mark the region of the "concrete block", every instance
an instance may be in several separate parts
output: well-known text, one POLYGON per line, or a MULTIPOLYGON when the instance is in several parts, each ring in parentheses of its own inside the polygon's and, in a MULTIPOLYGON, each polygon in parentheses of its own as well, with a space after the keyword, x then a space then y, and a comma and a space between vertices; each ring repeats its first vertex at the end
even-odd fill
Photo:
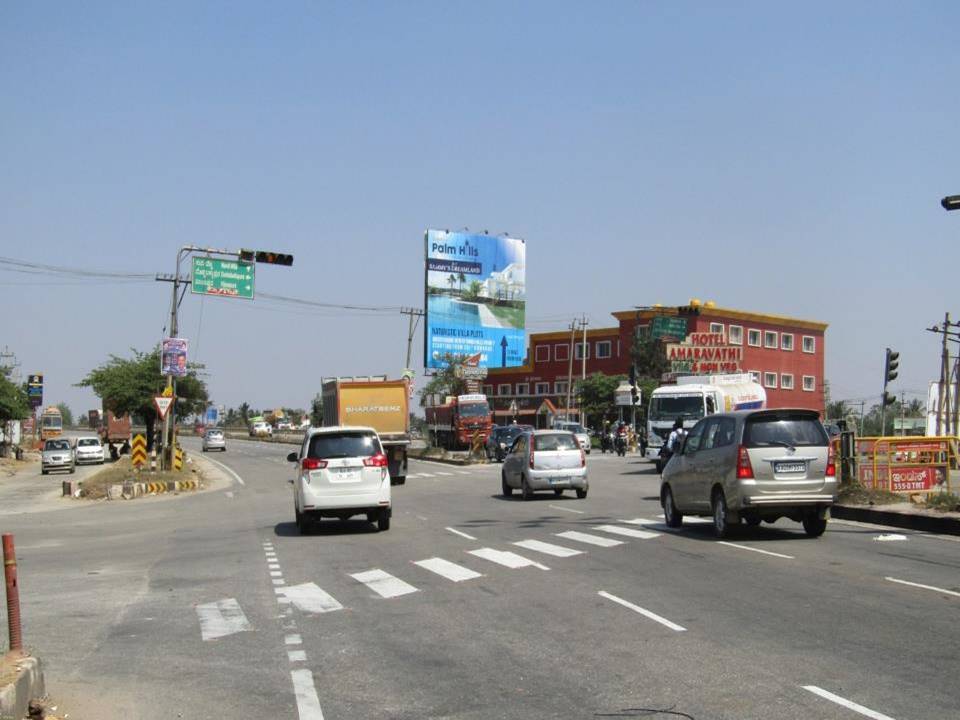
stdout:
POLYGON ((42 698, 45 694, 43 671, 42 663, 39 658, 30 657, 15 660, 17 671, 15 680, 8 685, 0 687, 0 720, 17 720, 27 716, 29 703, 33 700, 42 698))
POLYGON ((123 495, 123 485, 118 483, 116 484, 112 484, 108 489, 108 499, 114 500, 121 499, 123 495))
POLYGON ((76 480, 64 480, 62 483, 62 497, 73 497, 79 488, 79 482, 76 480))

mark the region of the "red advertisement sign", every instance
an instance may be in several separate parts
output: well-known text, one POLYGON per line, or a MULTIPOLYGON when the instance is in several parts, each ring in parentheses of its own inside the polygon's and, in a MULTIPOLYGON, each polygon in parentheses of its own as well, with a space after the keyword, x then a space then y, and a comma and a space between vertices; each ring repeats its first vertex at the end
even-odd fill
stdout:
POLYGON ((860 463, 858 466, 859 483, 863 486, 869 488, 885 488, 888 486, 889 474, 889 467, 885 464, 877 464, 875 473, 873 463, 860 463))
POLYGON ((923 492, 937 489, 945 483, 946 477, 945 468, 941 466, 901 466, 890 470, 890 490, 894 492, 923 492))
POLYGON ((931 441, 911 442, 896 442, 891 444, 891 452, 944 452, 948 449, 946 442, 929 442, 931 441))

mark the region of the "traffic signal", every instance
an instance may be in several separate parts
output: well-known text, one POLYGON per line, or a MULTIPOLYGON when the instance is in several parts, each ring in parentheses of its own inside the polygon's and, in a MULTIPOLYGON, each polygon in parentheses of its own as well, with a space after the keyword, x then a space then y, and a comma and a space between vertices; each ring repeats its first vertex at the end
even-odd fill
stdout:
POLYGON ((239 253, 239 260, 246 262, 253 262, 282 265, 285 266, 292 266, 293 262, 293 255, 269 251, 241 249, 239 253))
POLYGON ((639 400, 638 390, 635 385, 631 385, 631 401, 633 405, 638 404, 639 400))
POLYGON ((897 378, 898 374, 899 358, 899 352, 894 351, 889 348, 886 349, 885 367, 885 371, 884 375, 885 379, 885 385, 897 378))
POLYGON ((882 398, 884 407, 888 406, 894 403, 896 400, 895 396, 891 393, 885 391, 882 398))

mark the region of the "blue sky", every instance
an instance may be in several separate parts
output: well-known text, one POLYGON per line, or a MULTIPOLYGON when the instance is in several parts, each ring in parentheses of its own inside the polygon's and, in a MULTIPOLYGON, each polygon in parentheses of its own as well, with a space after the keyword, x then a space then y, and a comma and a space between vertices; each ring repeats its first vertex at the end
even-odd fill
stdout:
MULTIPOLYGON (((937 201, 960 190, 956 133, 960 107, 953 83, 960 69, 952 3, 518 3, 92 3, 77 4, 3 3, 0 11, 0 255, 38 263, 123 273, 170 273, 181 244, 292 251, 293 268, 259 266, 256 291, 329 303, 395 308, 423 304, 423 230, 432 227, 508 233, 527 240, 527 314, 531 331, 558 329, 583 312, 595 327, 613 324, 610 311, 654 303, 681 304, 693 296, 729 307, 828 321, 827 374, 835 398, 878 396, 885 346, 901 350, 901 374, 894 390, 922 391, 939 370, 938 337, 924 330, 949 311, 960 315, 955 299, 960 213, 944 213, 937 201)), ((265 300, 201 299, 187 295, 180 322, 218 403, 305 406, 326 374, 399 373, 405 359, 407 318, 394 311, 344 311, 265 300)), ((48 401, 66 400, 78 413, 96 405, 91 393, 71 385, 111 354, 149 347, 161 337, 169 309, 169 284, 18 274, 0 264, 0 305, 6 317, 0 345, 16 352, 24 372, 45 372, 48 401)))

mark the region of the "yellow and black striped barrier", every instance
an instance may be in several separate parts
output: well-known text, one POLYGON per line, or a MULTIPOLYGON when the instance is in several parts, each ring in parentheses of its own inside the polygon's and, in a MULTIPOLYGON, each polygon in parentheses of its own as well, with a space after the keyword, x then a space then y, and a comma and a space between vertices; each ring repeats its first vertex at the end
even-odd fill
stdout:
POLYGON ((164 482, 146 482, 142 484, 145 486, 145 493, 149 494, 152 493, 162 493, 166 492, 167 488, 167 484, 164 482))
POLYGON ((147 458, 146 443, 146 439, 144 435, 138 434, 133 437, 131 448, 131 463, 134 468, 139 468, 146 464, 147 458))
POLYGON ((177 446, 174 448, 174 452, 173 469, 176 471, 182 471, 183 465, 184 453, 181 447, 177 446))

